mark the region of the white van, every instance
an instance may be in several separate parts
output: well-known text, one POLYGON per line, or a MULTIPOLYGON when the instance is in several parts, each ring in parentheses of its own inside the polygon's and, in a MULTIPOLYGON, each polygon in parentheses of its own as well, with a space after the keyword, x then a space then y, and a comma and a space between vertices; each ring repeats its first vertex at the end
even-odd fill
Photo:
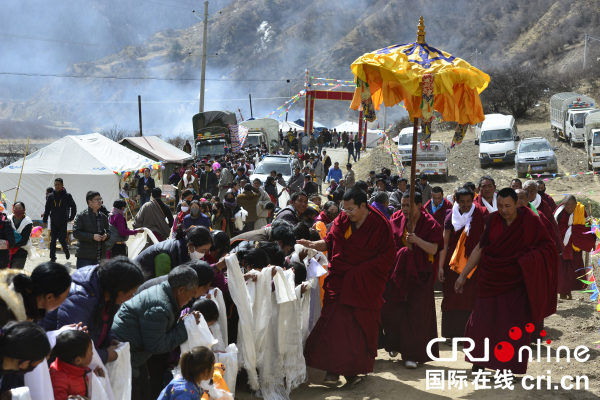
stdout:
POLYGON ((479 161, 482 168, 488 165, 493 164, 510 163, 514 165, 517 143, 520 140, 515 120, 512 115, 491 114, 486 115, 481 127, 481 132, 475 143, 479 145, 479 161))
MULTIPOLYGON (((408 127, 401 130, 399 135, 393 140, 398 143, 398 153, 401 158, 401 162, 410 162, 412 158, 412 141, 414 129, 413 127, 408 127)), ((421 128, 420 125, 418 128, 419 140, 421 135, 421 128)))

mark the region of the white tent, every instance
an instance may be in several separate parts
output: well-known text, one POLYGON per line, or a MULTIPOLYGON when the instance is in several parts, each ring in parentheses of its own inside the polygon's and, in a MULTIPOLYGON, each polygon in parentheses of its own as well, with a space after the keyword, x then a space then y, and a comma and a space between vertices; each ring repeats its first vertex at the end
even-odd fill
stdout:
MULTIPOLYGON (((338 133, 349 132, 358 133, 359 129, 359 123, 347 121, 339 125, 334 128, 338 133)), ((367 147, 375 147, 377 143, 380 138, 380 133, 382 133, 382 130, 372 129, 367 129, 367 147)))
MULTIPOLYGON (((34 220, 40 220, 45 206, 45 189, 53 186, 55 178, 62 177, 66 189, 72 196, 79 212, 87 207, 85 199, 86 193, 91 190, 99 191, 106 207, 110 209, 114 200, 119 199, 119 176, 112 171, 133 171, 149 166, 153 161, 96 133, 78 136, 66 136, 32 154, 27 156, 24 166, 21 183, 17 200, 25 202, 27 214, 34 220)), ((23 162, 22 159, 0 170, 0 192, 17 186, 23 162)), ((16 191, 12 190, 6 193, 8 210, 11 209, 16 191)))
POLYGON ((283 131, 285 133, 291 130, 293 131, 295 129, 299 132, 304 132, 304 128, 301 126, 293 122, 289 121, 279 121, 279 129, 283 131))

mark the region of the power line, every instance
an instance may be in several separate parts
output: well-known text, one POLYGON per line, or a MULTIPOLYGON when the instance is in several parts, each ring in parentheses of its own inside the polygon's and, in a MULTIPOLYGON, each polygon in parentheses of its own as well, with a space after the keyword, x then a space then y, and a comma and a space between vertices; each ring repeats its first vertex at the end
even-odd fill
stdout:
POLYGON ((77 45, 94 46, 100 47, 121 48, 121 46, 107 45, 87 43, 78 42, 64 41, 55 39, 43 38, 28 36, 20 35, 5 33, 0 33, 0 36, 15 38, 41 41, 61 43, 77 45))
POLYGON ((187 3, 179 0, 171 0, 173 1, 184 4, 191 5, 196 7, 200 7, 200 5, 196 4, 187 3))
MULTIPOLYGON (((50 100, 50 102, 59 103, 66 103, 89 104, 138 104, 138 101, 88 101, 66 100, 50 100)), ((146 100, 141 102, 143 104, 152 104, 175 103, 195 103, 199 100, 194 99, 192 100, 162 100, 150 101, 146 100)), ((247 98, 243 98, 239 99, 221 99, 217 100, 213 99, 209 100, 209 102, 217 102, 240 101, 247 101, 247 98)), ((276 97, 254 98, 251 100, 266 100, 289 99, 286 95, 282 97, 276 97)), ((27 102, 30 100, 4 99, 0 99, 0 103, 5 102, 27 102)))
POLYGON ((160 3, 148 0, 140 0, 142 1, 150 3, 157 4, 174 8, 183 9, 189 11, 191 10, 188 8, 181 7, 172 5, 164 4, 165 3, 160 3))
MULTIPOLYGON (((7 72, 0 72, 0 75, 11 75, 22 76, 37 77, 35 76, 44 77, 75 78, 86 79, 107 79, 130 80, 153 80, 176 81, 199 81, 201 78, 170 78, 148 77, 130 77, 108 76, 77 75, 53 74, 29 73, 7 72)), ((209 81, 219 81, 242 82, 277 82, 281 81, 284 82, 291 80, 299 81, 304 79, 296 78, 298 79, 205 79, 209 81)))

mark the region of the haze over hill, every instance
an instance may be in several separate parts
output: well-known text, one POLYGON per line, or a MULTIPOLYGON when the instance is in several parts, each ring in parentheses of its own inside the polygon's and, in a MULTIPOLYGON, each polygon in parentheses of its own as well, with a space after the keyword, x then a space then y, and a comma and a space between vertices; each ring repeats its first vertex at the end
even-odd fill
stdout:
MULTIPOLYGON (((253 95, 253 116, 265 116, 303 88, 305 68, 314 76, 341 79, 353 79, 349 66, 361 54, 394 44, 415 41, 418 16, 424 15, 428 44, 475 63, 474 51, 478 50, 478 65, 482 70, 508 63, 531 64, 544 71, 563 72, 582 69, 584 33, 599 36, 599 0, 577 0, 573 1, 537 0, 526 2, 511 0, 458 0, 454 1, 426 0, 419 2, 408 0, 331 0, 326 2, 313 0, 224 0, 210 2, 208 54, 219 54, 207 61, 206 109, 240 110, 246 119, 250 116, 248 93, 253 95)), ((116 123, 130 129, 137 129, 137 94, 142 95, 145 133, 168 133, 191 132, 191 118, 198 108, 199 80, 201 61, 202 23, 190 15, 193 7, 200 16, 204 8, 192 0, 181 2, 165 0, 161 3, 183 8, 168 7, 135 0, 128 2, 85 0, 96 12, 84 21, 64 8, 43 20, 35 20, 17 32, 40 36, 51 24, 57 32, 68 33, 73 41, 116 45, 118 48, 96 48, 96 55, 79 50, 73 53, 65 44, 60 52, 52 51, 54 44, 44 44, 44 50, 51 54, 35 66, 26 64, 27 55, 13 53, 0 63, 0 70, 101 77, 147 77, 176 80, 152 80, 8 77, 11 83, 0 93, 0 98, 21 100, 0 103, 0 118, 30 120, 41 118, 59 125, 71 123, 85 133, 116 123), (42 81, 44 86, 27 98, 42 81), (65 59, 74 64, 63 69, 65 59)), ((317 120, 330 125, 358 117, 343 101, 317 104, 315 115, 317 120)), ((588 68, 596 68, 600 43, 591 42, 588 48, 588 68)), ((290 119, 303 116, 303 105, 301 99, 290 110, 290 119)), ((392 119, 401 115, 402 110, 397 107, 387 116, 392 119)))

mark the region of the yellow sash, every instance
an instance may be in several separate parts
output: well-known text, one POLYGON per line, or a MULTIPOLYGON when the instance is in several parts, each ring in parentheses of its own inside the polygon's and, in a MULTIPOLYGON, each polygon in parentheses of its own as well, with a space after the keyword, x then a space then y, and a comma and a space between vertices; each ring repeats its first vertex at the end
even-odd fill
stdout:
MULTIPOLYGON (((466 266, 467 265, 468 257, 465 253, 465 245, 467 236, 465 231, 463 230, 449 264, 451 269, 460 275, 466 266)), ((468 278, 471 278, 477 267, 477 266, 469 273, 468 278)))
MULTIPOLYGON (((573 225, 584 225, 586 224, 585 217, 585 207, 582 203, 578 202, 574 211, 573 220, 573 225)), ((581 251, 580 249, 573 245, 572 246, 575 251, 581 251)))

